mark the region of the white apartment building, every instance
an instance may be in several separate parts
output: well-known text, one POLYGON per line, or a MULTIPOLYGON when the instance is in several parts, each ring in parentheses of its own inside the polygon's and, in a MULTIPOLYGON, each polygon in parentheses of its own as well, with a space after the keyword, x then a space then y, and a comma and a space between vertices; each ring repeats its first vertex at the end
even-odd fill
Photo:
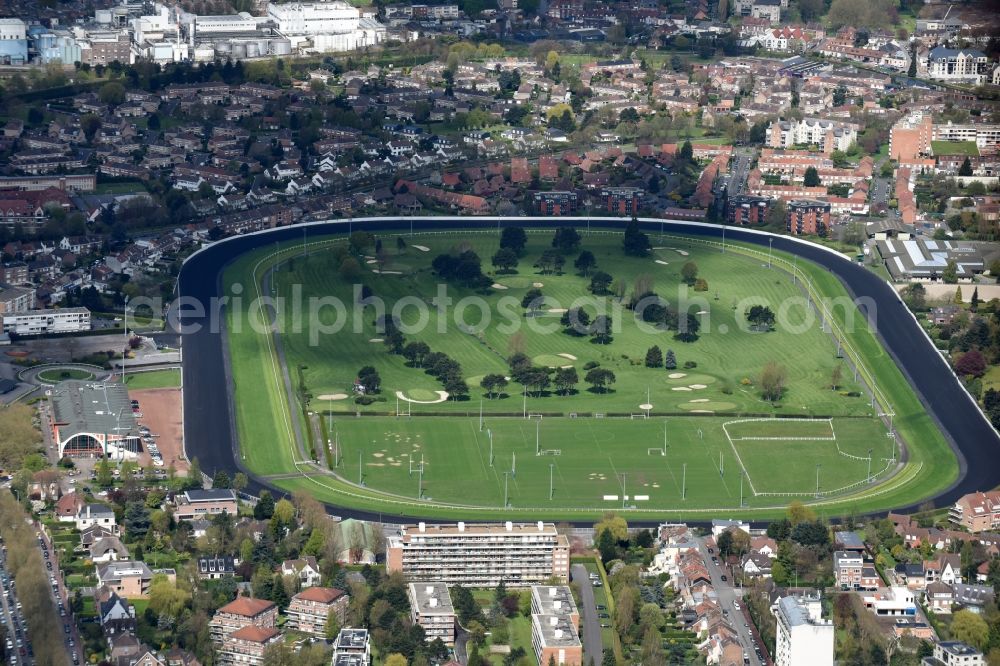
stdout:
POLYGON ((568 586, 549 586, 539 585, 531 587, 531 613, 537 615, 553 615, 567 616, 574 628, 579 629, 580 616, 572 592, 568 586))
POLYGON ((26 24, 22 19, 14 18, 2 18, 0 21, 0 40, 22 40, 26 39, 26 24))
POLYGON ((26 336, 56 333, 72 333, 91 330, 91 313, 87 308, 79 307, 54 310, 32 310, 12 312, 3 315, 2 322, 2 332, 26 336))
POLYGON ((846 151, 857 139, 857 124, 814 118, 805 118, 800 121, 794 120, 780 120, 772 122, 768 130, 768 146, 772 148, 789 148, 799 145, 816 145, 821 147, 824 153, 828 154, 834 151, 846 151))
POLYGON ((246 12, 241 12, 237 14, 223 15, 192 15, 195 34, 230 33, 255 32, 258 28, 258 24, 265 21, 264 17, 256 18, 246 12))
POLYGON ((799 666, 804 663, 813 666, 833 666, 835 629, 831 621, 821 619, 821 601, 817 598, 784 597, 779 600, 774 612, 777 621, 776 632, 775 666, 799 666))
POLYGON ((558 533, 553 523, 515 523, 508 521, 504 523, 417 524, 403 527, 399 534, 389 537, 387 547, 387 571, 400 571, 412 581, 442 582, 448 585, 494 588, 502 581, 509 587, 525 587, 546 581, 553 576, 564 583, 569 581, 569 543, 567 537, 558 533))
POLYGON ((456 615, 450 597, 447 585, 439 582, 429 583, 410 583, 408 587, 408 594, 411 610, 411 621, 423 628, 427 641, 432 641, 436 638, 440 638, 446 645, 454 645, 455 637, 456 615))
POLYGON ((980 149, 990 146, 1000 145, 1000 124, 977 123, 963 124, 956 124, 950 122, 933 124, 933 141, 966 141, 975 142, 980 149))
POLYGON ((928 78, 944 81, 969 82, 979 84, 985 83, 991 69, 989 59, 982 51, 971 49, 952 49, 939 46, 929 50, 926 62, 926 69, 928 78))

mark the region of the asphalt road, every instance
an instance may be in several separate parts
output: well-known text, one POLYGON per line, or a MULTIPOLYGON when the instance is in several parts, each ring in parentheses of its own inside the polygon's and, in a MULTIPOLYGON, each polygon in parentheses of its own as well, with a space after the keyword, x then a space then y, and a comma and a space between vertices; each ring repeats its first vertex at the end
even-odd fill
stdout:
POLYGON ((697 539, 698 548, 710 573, 713 587, 716 592, 718 604, 738 636, 740 644, 750 661, 751 666, 758 666, 762 663, 757 658, 753 649, 753 630, 745 620, 742 605, 738 611, 733 603, 743 598, 742 590, 733 587, 733 579, 722 566, 712 561, 713 554, 708 552, 704 539, 697 539), (721 580, 723 575, 727 577, 726 581, 721 580))
POLYGON ((580 583, 581 600, 580 619, 583 636, 584 662, 590 661, 594 664, 600 664, 603 656, 603 649, 600 622, 597 610, 593 586, 585 566, 578 564, 571 566, 571 578, 580 583))
MULTIPOLYGON (((774 239, 774 247, 822 265, 838 276, 852 296, 868 298, 872 306, 861 305, 861 311, 870 320, 887 350, 913 385, 919 398, 951 442, 960 462, 960 478, 935 500, 938 505, 947 505, 968 492, 1000 486, 1000 466, 994 463, 1000 451, 1000 436, 994 430, 889 284, 873 273, 843 257, 819 247, 800 243, 791 238, 728 228, 727 239, 767 246, 769 237, 774 239)), ((226 360, 228 347, 217 321, 212 323, 213 300, 222 294, 221 277, 224 267, 242 253, 280 241, 303 239, 301 225, 230 238, 210 246, 188 258, 181 271, 178 284, 182 317, 185 450, 189 458, 198 456, 203 470, 246 471, 238 454, 233 407, 229 391, 231 385, 226 360)), ((360 229, 375 231, 402 228, 441 230, 479 225, 492 228, 497 224, 496 218, 374 218, 362 221, 340 220, 309 226, 309 237, 360 229)), ((624 221, 593 218, 521 218, 504 218, 504 225, 533 226, 558 226, 572 223, 621 228, 624 221)), ((719 228, 684 222, 666 222, 650 219, 641 225, 653 233, 665 225, 667 230, 718 238, 722 233, 719 228)), ((423 519, 415 515, 391 515, 328 507, 334 514, 364 519, 423 519)), ((253 479, 247 491, 254 492, 265 486, 253 479)), ((892 507, 899 510, 916 507, 892 507)))

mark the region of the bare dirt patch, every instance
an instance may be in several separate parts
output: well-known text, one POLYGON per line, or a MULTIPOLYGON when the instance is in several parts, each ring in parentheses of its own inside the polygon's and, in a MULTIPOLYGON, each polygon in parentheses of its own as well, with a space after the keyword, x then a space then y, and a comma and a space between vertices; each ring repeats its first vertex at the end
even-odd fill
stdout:
MULTIPOLYGON (((160 436, 154 439, 163 460, 164 469, 169 468, 172 463, 177 471, 186 473, 189 467, 188 463, 183 454, 182 392, 177 388, 129 390, 130 397, 139 401, 143 415, 141 423, 150 429, 153 434, 160 436)), ((139 457, 140 464, 146 466, 151 464, 149 453, 144 448, 139 457)))

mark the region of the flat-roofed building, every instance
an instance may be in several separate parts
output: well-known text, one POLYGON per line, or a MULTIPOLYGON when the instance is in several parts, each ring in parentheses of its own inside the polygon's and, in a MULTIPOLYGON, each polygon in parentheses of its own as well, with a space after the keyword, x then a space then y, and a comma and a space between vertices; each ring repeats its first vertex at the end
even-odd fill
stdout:
POLYGON ((554 578, 562 582, 569 581, 569 542, 565 535, 559 534, 553 523, 515 523, 508 521, 504 523, 417 524, 403 527, 398 534, 389 538, 387 546, 387 571, 401 571, 411 581, 443 582, 448 585, 494 588, 501 582, 510 587, 525 587, 554 578))
POLYGON ((369 635, 367 629, 351 628, 343 628, 339 633, 334 645, 334 653, 331 666, 368 666, 371 660, 369 635))
POLYGON ((956 641, 946 641, 935 644, 932 656, 924 657, 921 663, 922 666, 984 666, 986 661, 982 652, 964 643, 956 641))
MULTIPOLYGON (((29 310, 35 305, 35 293, 34 289, 9 285, 10 284, 0 284, 0 314, 12 313, 29 310)), ((27 276, 25 271, 24 281, 27 281, 27 276)))
POLYGON ((72 308, 37 310, 23 310, 3 314, 2 321, 2 332, 24 336, 65 333, 73 333, 85 331, 89 331, 91 327, 91 313, 86 307, 73 307, 72 308))
POLYGON ((411 612, 411 621, 421 626, 424 630, 427 642, 439 638, 446 644, 454 644, 456 618, 447 585, 439 582, 409 583, 408 590, 411 612))
POLYGON ((538 585, 531 587, 531 613, 541 615, 563 615, 568 617, 573 626, 578 630, 580 617, 571 591, 568 586, 558 586, 538 585))
POLYGON ((830 228, 830 218, 831 206, 828 202, 804 199, 788 201, 787 208, 787 230, 794 235, 813 234, 825 234, 830 228))
POLYGON ((130 458, 136 457, 140 440, 127 389, 123 384, 112 382, 101 383, 76 380, 66 380, 53 387, 49 396, 52 418, 52 438, 58 444, 60 456, 85 456, 120 455, 130 458))
POLYGON ((806 663, 812 666, 834 666, 834 642, 835 630, 832 622, 821 619, 821 601, 817 598, 782 597, 779 601, 774 612, 776 619, 776 645, 774 659, 775 666, 799 666, 806 663))
POLYGON ((238 504, 235 491, 228 489, 192 489, 178 495, 175 500, 176 508, 174 515, 177 520, 192 520, 227 513, 234 516, 238 514, 238 504))
POLYGON ((582 665, 582 646, 576 629, 567 615, 549 615, 533 614, 531 618, 532 632, 532 645, 538 664, 543 665, 549 664, 551 658, 557 665, 578 666, 582 665))

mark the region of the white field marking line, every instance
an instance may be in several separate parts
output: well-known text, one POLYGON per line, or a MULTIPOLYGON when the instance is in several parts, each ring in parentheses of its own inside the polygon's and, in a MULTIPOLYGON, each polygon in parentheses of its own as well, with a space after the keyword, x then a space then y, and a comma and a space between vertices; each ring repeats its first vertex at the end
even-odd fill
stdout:
POLYGON ((752 480, 746 467, 736 448, 733 440, 728 433, 727 426, 731 423, 738 423, 743 421, 735 421, 733 422, 726 422, 722 424, 722 428, 726 437, 729 442, 735 456, 748 482, 750 489, 754 496, 758 494, 753 484, 752 480))

